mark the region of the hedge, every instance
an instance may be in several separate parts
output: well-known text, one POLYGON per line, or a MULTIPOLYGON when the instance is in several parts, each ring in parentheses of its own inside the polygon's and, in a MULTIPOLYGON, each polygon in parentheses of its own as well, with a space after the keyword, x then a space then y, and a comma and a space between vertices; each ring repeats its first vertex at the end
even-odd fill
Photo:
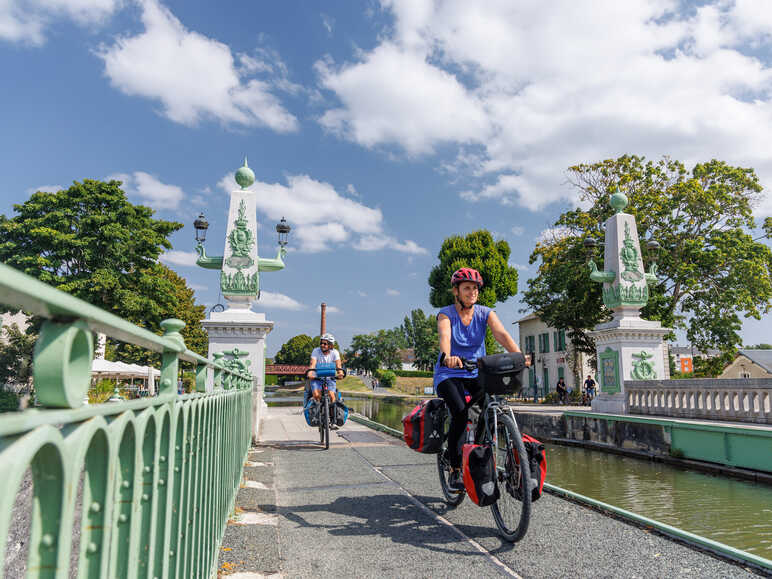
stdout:
POLYGON ((398 370, 393 371, 397 376, 404 377, 433 377, 433 372, 427 371, 420 371, 398 370))

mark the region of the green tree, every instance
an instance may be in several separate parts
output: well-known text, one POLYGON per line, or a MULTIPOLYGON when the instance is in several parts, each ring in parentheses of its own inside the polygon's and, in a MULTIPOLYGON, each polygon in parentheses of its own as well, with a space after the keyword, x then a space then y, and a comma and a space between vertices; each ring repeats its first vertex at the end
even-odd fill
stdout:
MULTIPOLYGON (((470 267, 479 271, 483 277, 484 285, 479 294, 478 303, 493 308, 497 302, 502 302, 517 293, 518 271, 508 264, 511 249, 505 240, 495 241, 488 230, 480 230, 464 236, 455 235, 445 239, 438 254, 439 264, 433 267, 428 278, 430 289, 430 304, 437 308, 453 304, 454 299, 450 286, 450 279, 453 272, 462 267, 470 267)), ((486 348, 488 353, 493 353, 499 349, 489 330, 486 336, 486 348)))
POLYGON ((421 370, 432 370, 438 355, 438 342, 437 323, 435 315, 426 315, 422 309, 414 309, 405 317, 400 329, 407 347, 412 348, 415 356, 415 367, 421 370))
MULTIPOLYGON (((16 214, 12 219, 0 214, 0 260, 46 283, 157 333, 161 333, 160 321, 169 317, 178 317, 187 322, 183 335, 189 348, 202 354, 206 353, 206 338, 198 323, 203 316, 203 307, 195 305, 192 292, 181 278, 157 261, 161 253, 172 246, 167 236, 181 228, 182 224, 154 218, 151 208, 130 203, 117 181, 84 180, 73 184, 69 189, 54 193, 36 192, 23 204, 13 206, 16 214)), ((120 360, 143 363, 158 356, 124 344, 111 344, 111 350, 120 360)))
MULTIPOLYGON (((628 155, 615 159, 569 168, 569 182, 578 189, 581 201, 588 209, 577 209, 563 213, 555 224, 561 234, 539 243, 531 256, 531 263, 540 262, 538 275, 530 283, 523 300, 553 327, 567 328, 572 343, 584 351, 593 352, 592 340, 583 332, 609 316, 602 304, 600 285, 590 281, 584 265, 582 242, 589 236, 602 241, 602 232, 596 227, 613 213, 607 200, 616 189, 625 192, 629 200, 627 211, 636 217, 640 239, 655 238, 662 247, 659 257, 659 284, 650 288, 650 300, 641 315, 647 319, 658 320, 668 327, 685 330, 688 340, 704 352, 714 347, 731 357, 740 341, 741 315, 758 319, 769 310, 772 297, 772 250, 751 235, 755 227, 752 209, 760 194, 761 187, 753 169, 734 167, 717 160, 697 164, 690 171, 680 162, 666 157, 656 162, 628 155)), ((772 229, 772 221, 763 225, 767 236, 772 229)), ((650 258, 647 248, 642 244, 643 260, 650 258)))
POLYGON ((390 330, 379 330, 375 337, 375 355, 379 368, 386 368, 392 370, 401 368, 401 361, 399 351, 404 345, 404 339, 402 334, 397 327, 390 330))
POLYGON ((32 373, 32 353, 36 339, 35 335, 29 335, 19 328, 17 324, 13 323, 2 328, 2 340, 0 340, 0 385, 11 384, 24 387, 29 384, 32 373))
POLYGON ((309 363, 311 353, 314 347, 313 342, 311 337, 305 334, 301 334, 293 337, 283 344, 281 348, 275 357, 275 364, 306 365, 309 363))
MULTIPOLYGON (((205 357, 208 355, 208 335, 201 325, 204 316, 205 306, 196 303, 194 291, 188 287, 185 279, 163 264, 156 263, 148 269, 148 274, 144 279, 150 285, 144 285, 144 290, 157 298, 148 304, 145 318, 136 323, 160 335, 163 331, 159 323, 165 319, 176 318, 186 323, 181 332, 187 348, 205 357)), ((109 340, 107 357, 112 360, 158 366, 160 362, 160 354, 126 343, 109 340)), ((189 363, 182 362, 186 368, 189 363)))
POLYGON ((764 343, 760 343, 756 345, 753 345, 745 346, 744 349, 753 349, 768 350, 772 350, 772 344, 764 343))
POLYGON ((369 334, 353 335, 350 347, 345 352, 346 363, 347 367, 367 372, 373 373, 378 369, 379 365, 377 354, 377 343, 376 336, 369 334))

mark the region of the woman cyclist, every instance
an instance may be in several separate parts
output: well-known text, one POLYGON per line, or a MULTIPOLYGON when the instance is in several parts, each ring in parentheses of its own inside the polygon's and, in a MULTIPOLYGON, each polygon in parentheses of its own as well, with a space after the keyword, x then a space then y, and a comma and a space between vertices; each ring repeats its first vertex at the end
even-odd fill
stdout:
POLYGON ((461 358, 476 359, 486 355, 485 344, 486 328, 490 328, 495 340, 509 352, 520 352, 519 348, 491 308, 476 304, 479 291, 483 285, 483 278, 476 269, 462 268, 453 273, 451 280, 451 290, 454 296, 454 304, 442 308, 437 316, 439 337, 440 355, 434 369, 434 386, 437 393, 445 402, 451 412, 451 421, 448 436, 448 449, 452 472, 448 482, 451 489, 460 492, 464 489, 461 471, 462 453, 462 438, 468 418, 467 394, 471 396, 470 404, 478 400, 482 394, 477 381, 477 370, 470 372, 463 369, 461 358))

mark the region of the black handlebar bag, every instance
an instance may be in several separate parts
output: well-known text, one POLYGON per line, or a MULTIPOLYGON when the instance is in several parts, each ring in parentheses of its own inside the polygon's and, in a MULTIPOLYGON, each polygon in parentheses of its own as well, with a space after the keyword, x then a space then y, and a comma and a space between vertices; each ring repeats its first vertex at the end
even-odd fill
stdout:
POLYGON ((520 352, 496 354, 482 357, 477 360, 478 372, 478 381, 483 391, 493 395, 510 395, 521 391, 523 380, 523 373, 526 367, 524 355, 520 352))

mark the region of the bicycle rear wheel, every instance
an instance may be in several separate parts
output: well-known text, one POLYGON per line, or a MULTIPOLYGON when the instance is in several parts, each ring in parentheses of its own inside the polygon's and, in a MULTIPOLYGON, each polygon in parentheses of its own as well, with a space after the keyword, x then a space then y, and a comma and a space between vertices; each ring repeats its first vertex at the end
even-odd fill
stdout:
POLYGON ((523 538, 528 528, 531 513, 532 501, 530 480, 531 478, 527 454, 518 427, 509 415, 499 414, 497 418, 497 444, 495 450, 496 464, 500 494, 499 500, 491 506, 492 514, 502 537, 508 541, 515 542, 523 538))
POLYGON ((439 477, 442 490, 446 503, 450 506, 457 506, 462 502, 465 496, 465 492, 460 492, 451 491, 449 484, 449 479, 451 471, 451 467, 448 452, 447 432, 448 433, 450 417, 449 413, 446 408, 446 418, 444 423, 443 442, 441 450, 437 455, 437 464, 439 477))

